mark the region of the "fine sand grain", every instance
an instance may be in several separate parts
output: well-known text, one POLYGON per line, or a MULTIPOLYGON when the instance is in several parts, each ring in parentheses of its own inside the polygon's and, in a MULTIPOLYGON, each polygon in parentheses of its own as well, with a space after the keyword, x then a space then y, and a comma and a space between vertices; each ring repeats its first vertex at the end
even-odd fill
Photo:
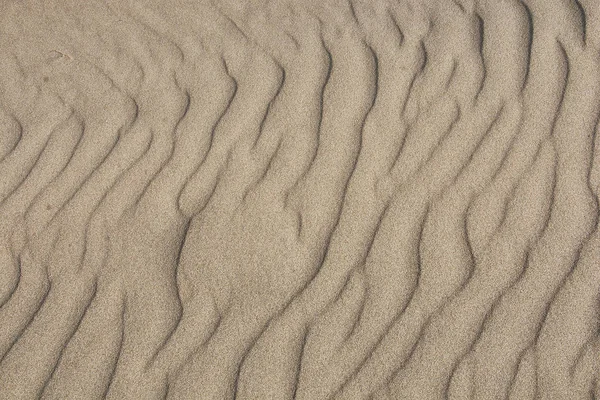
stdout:
POLYGON ((433 399, 589 400, 600 398, 600 234, 599 224, 600 139, 600 3, 596 0, 5 0, 0 11, 0 400, 36 399, 349 400, 433 399))

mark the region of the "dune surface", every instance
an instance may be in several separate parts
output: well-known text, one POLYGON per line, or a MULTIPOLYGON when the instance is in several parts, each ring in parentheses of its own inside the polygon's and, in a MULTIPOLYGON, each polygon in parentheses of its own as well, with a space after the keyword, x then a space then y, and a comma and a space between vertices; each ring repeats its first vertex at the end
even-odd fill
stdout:
POLYGON ((600 398, 600 139, 600 7, 596 0, 59 0, 6 0, 0 11, 0 400, 35 399, 197 399, 201 400, 590 399, 600 398))

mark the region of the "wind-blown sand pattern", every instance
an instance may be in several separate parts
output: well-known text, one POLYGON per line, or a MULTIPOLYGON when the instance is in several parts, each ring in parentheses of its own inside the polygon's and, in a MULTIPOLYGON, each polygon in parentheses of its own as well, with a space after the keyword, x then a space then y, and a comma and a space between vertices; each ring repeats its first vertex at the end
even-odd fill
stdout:
POLYGON ((2 1, 0 77, 0 399, 441 399, 600 399, 600 231, 599 226, 600 144, 596 139, 600 114, 600 8, 596 0, 290 0, 66 1, 2 1))

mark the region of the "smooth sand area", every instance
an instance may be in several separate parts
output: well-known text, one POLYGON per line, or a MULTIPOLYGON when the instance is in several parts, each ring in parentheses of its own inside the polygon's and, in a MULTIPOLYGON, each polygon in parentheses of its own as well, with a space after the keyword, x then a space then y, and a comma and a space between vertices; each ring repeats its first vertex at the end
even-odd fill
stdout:
POLYGON ((600 3, 596 0, 5 0, 0 9, 0 400, 38 399, 349 400, 433 399, 588 400, 600 398, 600 230, 598 226, 600 175, 600 3))

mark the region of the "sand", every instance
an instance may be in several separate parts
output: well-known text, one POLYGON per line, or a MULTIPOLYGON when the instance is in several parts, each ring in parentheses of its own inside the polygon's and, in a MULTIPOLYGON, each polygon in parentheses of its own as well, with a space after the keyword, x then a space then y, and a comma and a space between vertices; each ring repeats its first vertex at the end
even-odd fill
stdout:
POLYGON ((600 141, 596 141, 600 111, 600 9, 596 0, 162 0, 4 1, 0 10, 0 399, 234 399, 238 400, 421 399, 600 399, 600 233, 599 224, 600 141))

